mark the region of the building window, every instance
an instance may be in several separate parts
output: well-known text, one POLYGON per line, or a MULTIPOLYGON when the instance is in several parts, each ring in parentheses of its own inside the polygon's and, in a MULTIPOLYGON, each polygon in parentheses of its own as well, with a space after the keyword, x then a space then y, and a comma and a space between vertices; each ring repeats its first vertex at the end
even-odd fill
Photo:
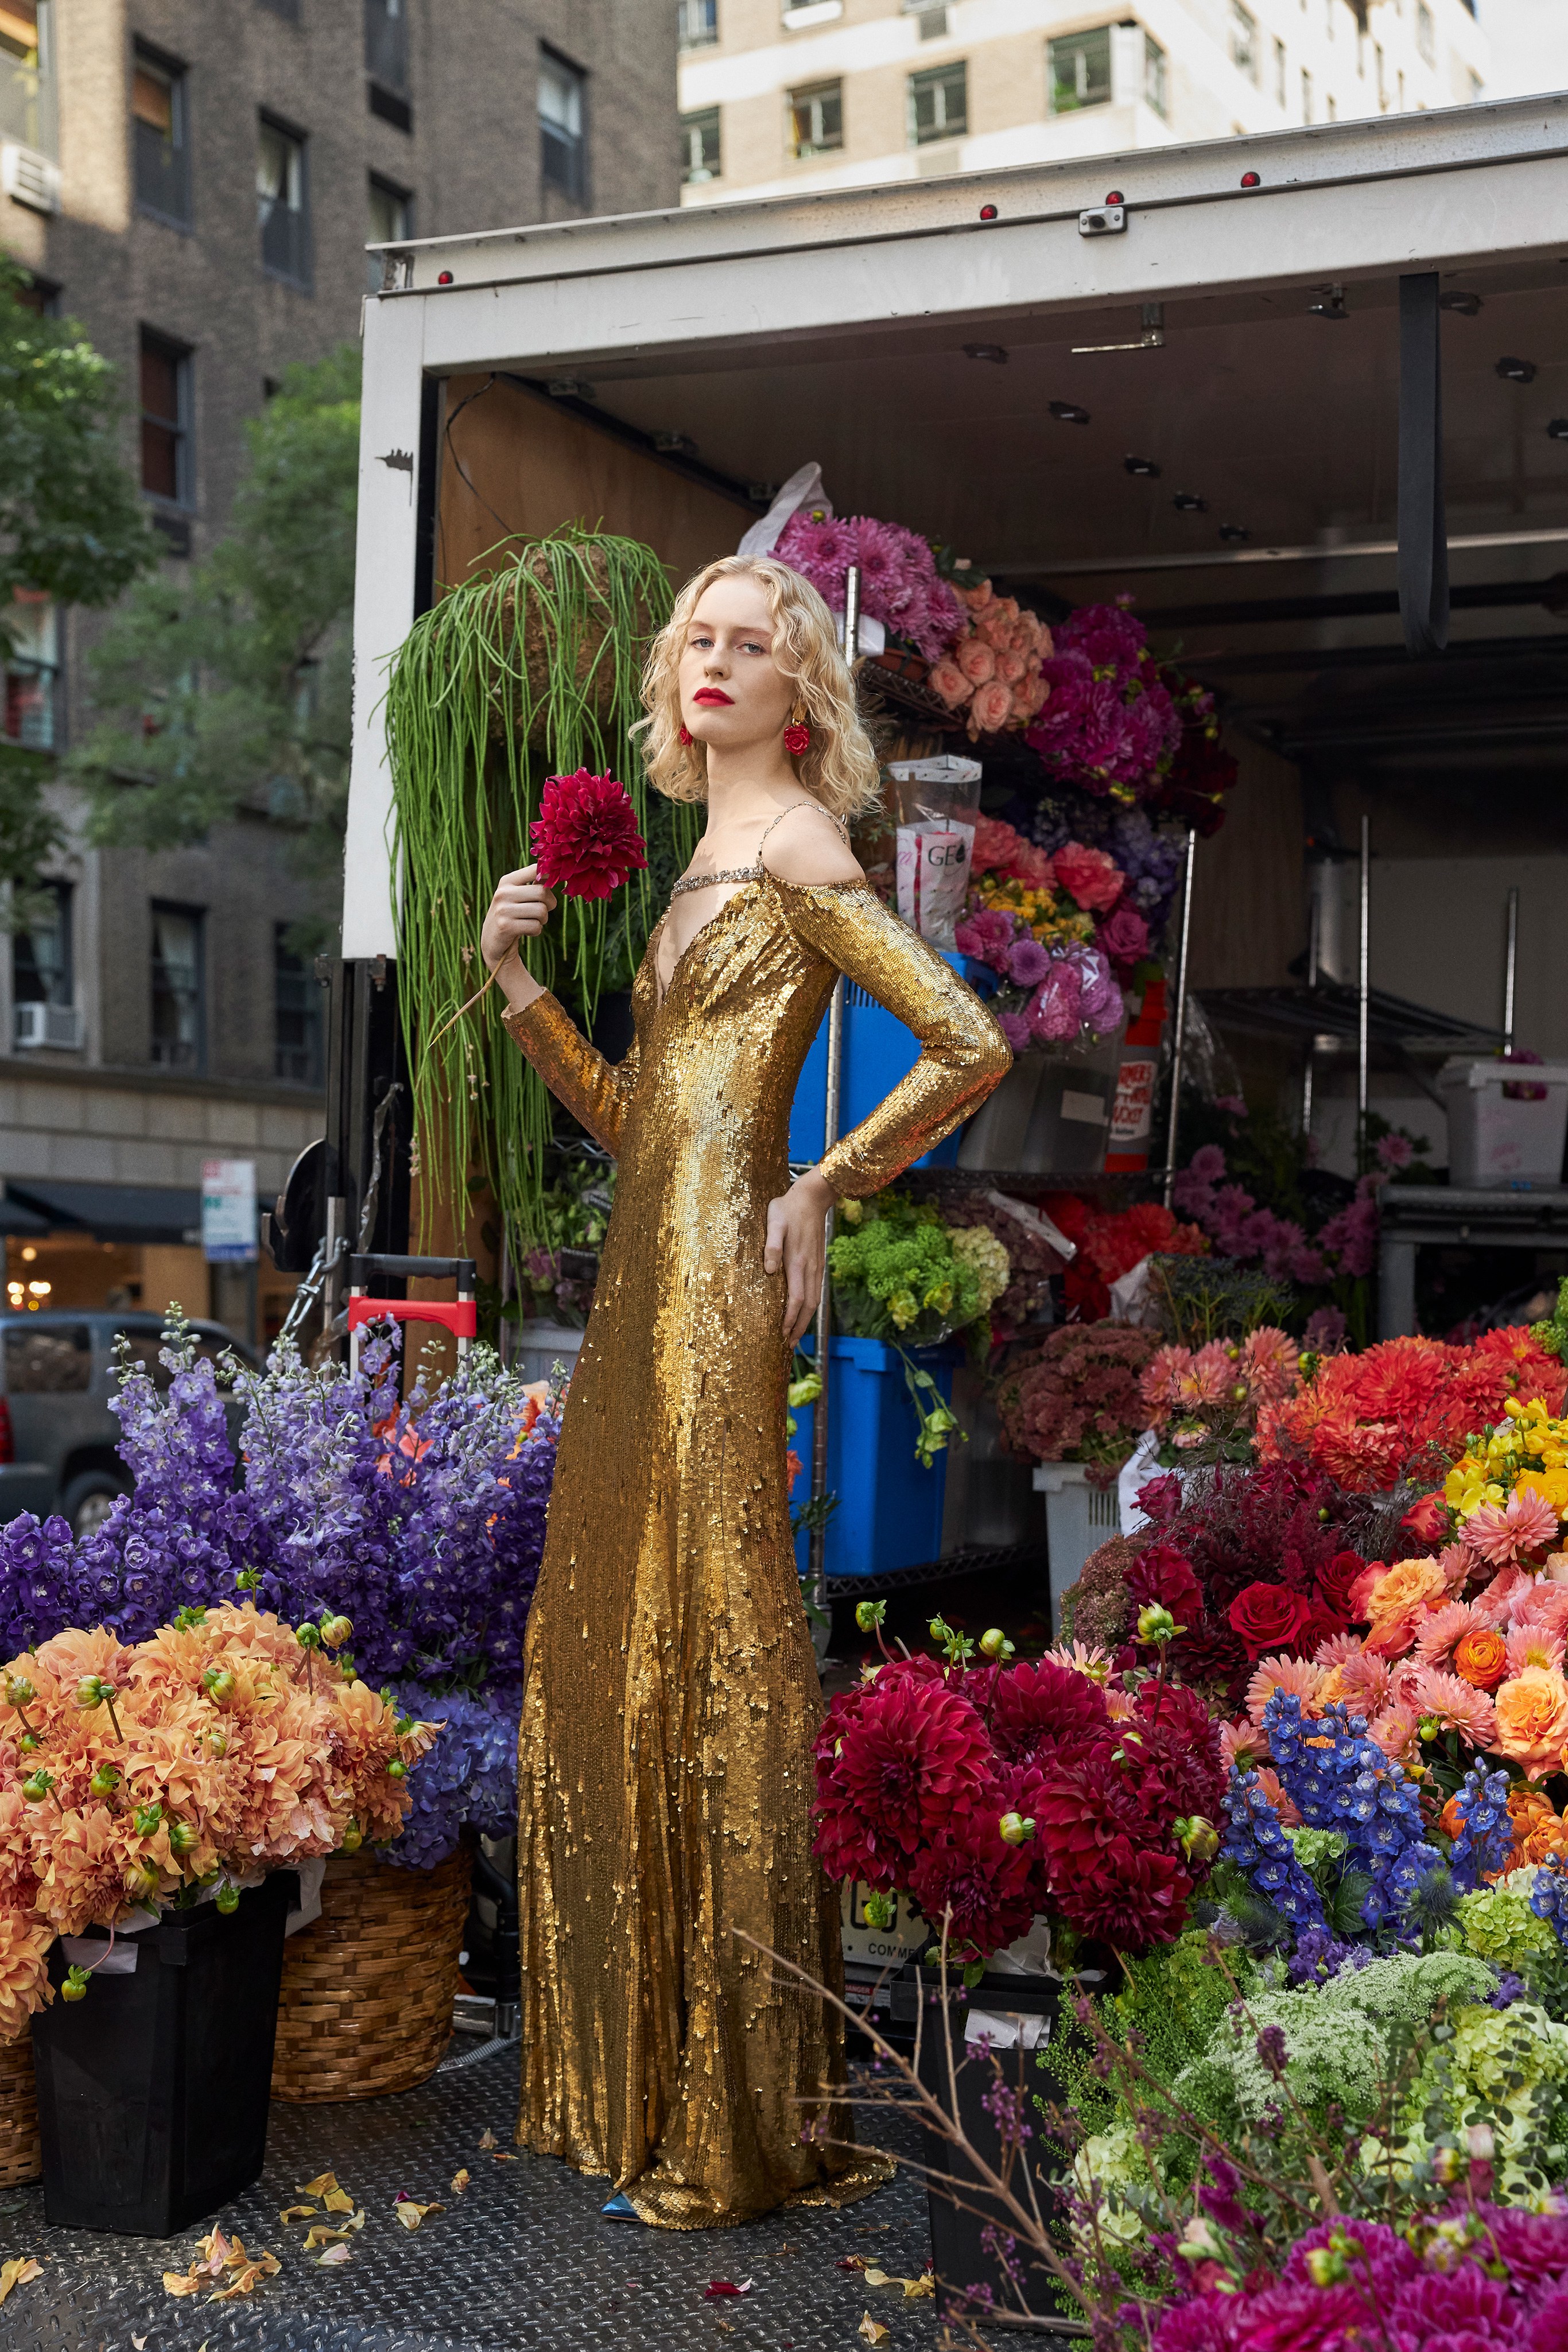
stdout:
POLYGON ((1326 99, 1326 120, 1330 122, 1337 121, 1337 100, 1331 92, 1326 99))
POLYGON ((1143 94, 1145 102, 1163 118, 1167 114, 1167 62, 1165 53, 1150 35, 1145 32, 1143 46, 1143 94))
POLYGON ((1111 101, 1111 28, 1105 26, 1090 31, 1051 40, 1048 45, 1048 74, 1050 111, 1058 114, 1111 101))
POLYGON ((719 177, 721 171, 721 109, 715 107, 680 117, 680 129, 683 182, 687 184, 702 184, 719 177))
POLYGON ((1483 95, 1484 84, 1480 77, 1471 69, 1467 76, 1468 102, 1474 103, 1479 101, 1483 95))
POLYGON ((183 68, 138 45, 134 55, 132 96, 134 189, 138 207, 176 226, 188 226, 192 216, 186 115, 186 77, 183 68))
POLYGON ((321 993, 310 961, 288 946, 289 926, 279 923, 274 930, 274 990, 275 1076, 287 1082, 317 1087, 321 1081, 321 993))
POLYGON ((258 212, 262 265, 269 273, 307 289, 310 280, 310 241, 306 150, 304 139, 264 115, 258 124, 258 212))
POLYGON ((152 911, 152 1061, 165 1067, 199 1071, 205 1065, 203 940, 204 917, 199 910, 154 902, 152 911))
POLYGON ((140 338, 141 486, 148 496, 188 508, 193 503, 191 459, 191 356, 188 350, 143 327, 140 338))
POLYGON ((1313 86, 1312 76, 1309 70, 1303 69, 1301 73, 1301 111, 1303 123, 1310 125, 1314 121, 1313 102, 1313 86))
POLYGON ((49 882, 36 886, 35 897, 42 902, 36 920, 13 934, 13 993, 16 1003, 67 1008, 74 1003, 74 977, 72 964, 72 889, 67 882, 49 882))
POLYGON ((1281 41, 1276 38, 1273 45, 1274 56, 1276 101, 1282 110, 1287 106, 1289 84, 1286 45, 1281 41))
POLYGON ((1257 23, 1249 10, 1241 5, 1241 0, 1232 0, 1230 22, 1230 51, 1233 62, 1238 70, 1255 82, 1259 79, 1261 47, 1257 23))
MULTIPOLYGON (((367 240, 372 245, 402 243, 413 236, 413 204, 411 194, 373 173, 368 181, 367 240)), ((377 252, 367 255, 366 284, 368 292, 379 293, 383 283, 383 256, 377 252)))
POLYGON ((788 101, 791 152, 797 157, 806 158, 841 150, 844 144, 843 92, 841 80, 815 83, 789 92, 788 101))
POLYGON ((4 738, 8 742, 30 750, 53 750, 57 741, 56 713, 58 674, 58 624, 56 607, 40 591, 17 590, 5 620, 10 645, 4 657, 4 738))
POLYGON ((1418 52, 1422 58, 1428 66, 1435 67, 1436 62, 1436 26, 1433 14, 1426 0, 1417 0, 1415 14, 1415 40, 1418 52))
POLYGON ((406 0, 363 0, 363 57, 365 72, 374 81, 393 91, 405 92, 408 86, 408 53, 406 0))
POLYGON ((52 10, 49 0, 5 0, 0 8, 0 136, 52 159, 58 158, 58 99, 52 49, 52 10))
POLYGON ((716 44, 719 38, 718 19, 718 0, 679 0, 678 15, 678 37, 681 49, 689 49, 716 44))
POLYGON ((586 204, 585 74, 548 50, 541 54, 538 97, 542 175, 546 184, 575 204, 586 204))
POLYGON ((921 145, 964 135, 967 131, 967 72, 965 61, 961 60, 910 75, 908 85, 908 135, 910 145, 921 145))

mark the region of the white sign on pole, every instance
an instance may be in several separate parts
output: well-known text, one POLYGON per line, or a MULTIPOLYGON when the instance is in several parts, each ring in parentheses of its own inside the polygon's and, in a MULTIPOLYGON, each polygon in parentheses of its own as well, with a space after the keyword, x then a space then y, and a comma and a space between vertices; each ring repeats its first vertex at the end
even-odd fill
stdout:
POLYGON ((202 1209, 202 1245, 208 1263, 250 1263, 258 1257, 257 1179, 256 1163, 247 1160, 207 1160, 203 1162, 202 1209))

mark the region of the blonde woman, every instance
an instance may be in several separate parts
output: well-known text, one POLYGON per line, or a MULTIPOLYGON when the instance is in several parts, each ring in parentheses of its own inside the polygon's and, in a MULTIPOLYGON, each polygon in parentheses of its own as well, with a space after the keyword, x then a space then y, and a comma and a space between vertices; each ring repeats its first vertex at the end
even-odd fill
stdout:
POLYGON ((711 563, 683 589, 646 667, 648 773, 670 797, 707 802, 706 833, 649 944, 632 992, 636 1043, 617 1067, 607 1065, 519 959, 554 904, 531 867, 503 877, 486 919, 482 950, 508 1001, 507 1027, 553 1092, 618 1160, 617 1199, 562 1433, 544 1559, 529 1623, 520 1760, 520 1874, 524 2006, 521 2143, 613 2183, 609 2212, 677 2229, 739 2222, 789 2200, 847 2201, 886 2177, 883 2159, 858 2152, 832 2086, 843 2080, 842 2040, 818 1998, 775 1976, 767 1949, 831 1986, 840 1977, 838 1902, 812 1857, 809 1816, 820 1691, 795 1573, 785 1480, 784 1395, 790 1345, 806 1330, 819 1290, 828 1205, 879 1190, 978 1107, 1011 1059, 994 1022, 948 966, 876 898, 847 845, 847 820, 877 802, 878 773, 828 609, 805 580, 773 560, 732 558, 711 563), (917 1034, 921 1056, 882 1106, 792 1184, 787 1171, 788 1115, 801 1066, 840 971, 867 989, 917 1034))

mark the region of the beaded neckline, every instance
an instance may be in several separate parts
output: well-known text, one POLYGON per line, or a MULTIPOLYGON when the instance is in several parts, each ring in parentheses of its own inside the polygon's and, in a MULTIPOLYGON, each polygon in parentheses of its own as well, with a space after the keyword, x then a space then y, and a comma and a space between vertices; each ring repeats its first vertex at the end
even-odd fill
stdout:
MULTIPOLYGON (((671 886, 670 897, 705 887, 762 881, 766 874, 761 852, 773 830, 795 808, 805 806, 821 807, 818 802, 799 801, 780 811, 763 834, 754 865, 747 869, 722 869, 708 874, 684 876, 671 886)), ((824 811, 847 841, 848 832, 844 821, 828 811, 824 811)))

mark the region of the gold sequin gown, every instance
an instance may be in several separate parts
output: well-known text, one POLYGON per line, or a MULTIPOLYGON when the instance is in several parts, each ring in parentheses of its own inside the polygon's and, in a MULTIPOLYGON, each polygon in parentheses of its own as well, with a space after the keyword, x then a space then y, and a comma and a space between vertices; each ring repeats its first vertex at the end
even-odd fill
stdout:
POLYGON ((796 1079, 838 971, 865 988, 918 1035, 921 1056, 880 1108, 824 1157, 821 1171, 838 1196, 873 1194, 971 1114, 1009 1065, 1006 1043, 975 996, 864 884, 795 887, 767 873, 736 891, 686 949, 660 1001, 653 937, 633 988, 635 1044, 619 1066, 607 1065, 548 992, 505 1023, 552 1090, 619 1162, 616 1204, 562 1431, 542 1566, 529 1621, 519 1763, 523 2082, 518 2142, 612 2180, 647 2221, 679 2229, 740 2222, 787 2201, 847 2201, 887 2178, 886 2159, 822 2139, 852 2140, 847 2112, 815 2095, 843 2077, 842 2035, 818 1997, 774 1977, 761 1944, 833 1987, 840 1983, 839 1902, 811 1855, 812 1746, 822 1706, 810 1633, 799 1595, 785 1484, 784 1280, 763 1271, 766 1205, 787 1188, 787 1125, 796 1079))

